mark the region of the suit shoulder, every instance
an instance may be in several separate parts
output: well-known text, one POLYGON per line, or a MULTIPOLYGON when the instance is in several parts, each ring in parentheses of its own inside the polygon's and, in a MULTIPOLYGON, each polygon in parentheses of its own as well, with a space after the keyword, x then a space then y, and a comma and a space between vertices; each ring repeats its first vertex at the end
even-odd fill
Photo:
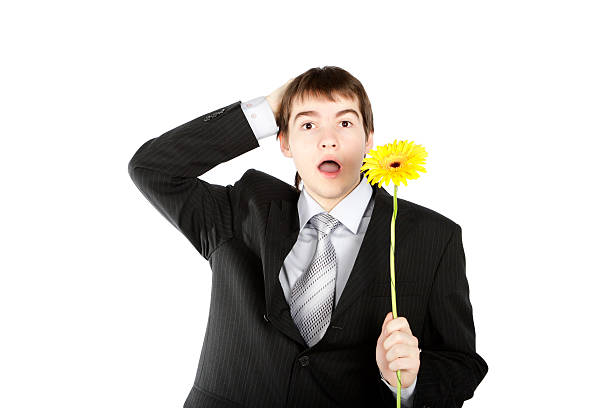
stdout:
POLYGON ((414 215, 414 219, 425 228, 441 229, 445 231, 451 232, 461 228, 456 222, 447 216, 442 214, 439 212, 425 206, 406 200, 398 198, 398 210, 410 211, 414 215))
POLYGON ((257 201, 288 200, 297 200, 299 196, 299 191, 293 186, 271 175, 256 169, 251 168, 244 173, 240 180, 242 187, 243 193, 249 200, 253 199, 257 201))

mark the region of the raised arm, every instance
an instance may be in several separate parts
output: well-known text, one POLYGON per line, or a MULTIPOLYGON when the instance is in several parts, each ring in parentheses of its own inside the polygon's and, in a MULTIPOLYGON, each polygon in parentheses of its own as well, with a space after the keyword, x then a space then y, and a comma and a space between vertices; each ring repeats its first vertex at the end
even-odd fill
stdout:
MULTIPOLYGON (((253 127, 258 124, 254 121, 250 123, 245 114, 248 108, 239 101, 194 119, 144 143, 136 152, 129 162, 128 169, 131 179, 146 198, 172 225, 182 232, 201 255, 208 260, 216 248, 231 238, 234 233, 234 217, 238 202, 242 184, 246 174, 233 185, 222 186, 204 181, 198 177, 221 163, 228 161, 259 146, 253 127)), ((266 125, 259 124, 260 129, 265 129, 266 125)), ((260 138, 270 134, 260 134, 260 138)))

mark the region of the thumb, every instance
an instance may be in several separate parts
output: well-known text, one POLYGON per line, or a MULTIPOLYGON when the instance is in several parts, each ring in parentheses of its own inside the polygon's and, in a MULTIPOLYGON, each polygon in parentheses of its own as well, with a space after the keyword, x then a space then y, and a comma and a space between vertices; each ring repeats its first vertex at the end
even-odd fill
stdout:
POLYGON ((392 320, 393 316, 392 312, 389 312, 386 316, 384 321, 383 322, 380 335, 379 334, 378 342, 376 343, 381 343, 383 339, 383 336, 386 324, 390 321, 392 320))
POLYGON ((393 315, 392 312, 389 312, 386 316, 384 321, 383 322, 382 329, 384 330, 386 324, 393 319, 393 315))

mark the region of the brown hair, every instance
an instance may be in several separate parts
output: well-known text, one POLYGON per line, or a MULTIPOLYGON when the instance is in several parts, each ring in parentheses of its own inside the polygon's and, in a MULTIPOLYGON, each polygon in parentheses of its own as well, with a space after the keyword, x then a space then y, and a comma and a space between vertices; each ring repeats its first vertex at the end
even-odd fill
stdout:
MULTIPOLYGON (((277 113, 275 117, 279 132, 287 139, 292 102, 297 99, 301 101, 308 96, 317 98, 322 97, 335 103, 337 95, 349 99, 357 99, 363 122, 366 141, 369 134, 374 131, 372 108, 366 92, 360 81, 344 69, 334 66, 325 66, 312 68, 293 79, 288 85, 284 93, 277 113)), ((299 190, 301 178, 296 170, 295 179, 295 188, 299 190)), ((279 139, 278 133, 275 139, 279 139)))

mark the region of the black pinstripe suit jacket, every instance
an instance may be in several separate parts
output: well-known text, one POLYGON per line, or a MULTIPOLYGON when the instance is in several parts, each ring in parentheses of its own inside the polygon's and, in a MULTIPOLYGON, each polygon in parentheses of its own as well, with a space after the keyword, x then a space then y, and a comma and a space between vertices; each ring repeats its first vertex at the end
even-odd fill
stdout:
MULTIPOLYGON (((393 197, 385 189, 372 186, 375 202, 372 217, 348 281, 322 340, 311 348, 307 347, 292 319, 278 277, 283 262, 298 236, 297 188, 256 169, 248 169, 234 185, 216 185, 197 178, 212 168, 259 146, 238 101, 192 120, 144 143, 131 158, 128 168, 132 180, 149 202, 180 231, 210 264, 212 272, 212 291, 208 323, 194 383, 183 407, 318 407, 395 407, 395 400, 389 389, 381 382, 375 358, 376 344, 385 315, 391 310, 389 269, 390 223, 393 211, 393 197)), ((487 364, 475 351, 475 334, 460 226, 437 212, 400 198, 396 223, 396 287, 398 315, 406 318, 422 349, 420 369, 414 397, 414 407, 459 407, 470 398, 488 370, 487 364)))

